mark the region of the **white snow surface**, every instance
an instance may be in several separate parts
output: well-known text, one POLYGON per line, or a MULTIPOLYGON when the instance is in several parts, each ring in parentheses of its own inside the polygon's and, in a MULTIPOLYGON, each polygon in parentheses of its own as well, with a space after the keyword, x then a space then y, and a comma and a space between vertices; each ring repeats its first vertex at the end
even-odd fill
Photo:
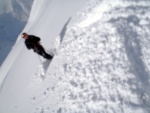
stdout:
POLYGON ((38 1, 34 0, 28 23, 23 31, 40 37, 44 46, 49 53, 55 55, 52 61, 46 60, 36 54, 31 50, 27 50, 24 44, 24 40, 19 35, 16 43, 3 64, 0 69, 0 113, 150 113, 150 45, 150 2, 145 0, 140 1, 134 0, 127 1, 123 0, 104 1, 102 0, 43 0, 38 1))

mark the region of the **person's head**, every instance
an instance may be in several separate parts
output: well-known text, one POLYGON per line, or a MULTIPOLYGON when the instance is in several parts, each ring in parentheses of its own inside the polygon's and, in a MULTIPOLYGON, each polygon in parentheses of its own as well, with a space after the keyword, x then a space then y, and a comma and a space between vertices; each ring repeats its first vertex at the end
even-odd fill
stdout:
POLYGON ((28 34, 26 33, 22 33, 21 37, 22 35, 22 38, 27 39, 28 39, 28 34))

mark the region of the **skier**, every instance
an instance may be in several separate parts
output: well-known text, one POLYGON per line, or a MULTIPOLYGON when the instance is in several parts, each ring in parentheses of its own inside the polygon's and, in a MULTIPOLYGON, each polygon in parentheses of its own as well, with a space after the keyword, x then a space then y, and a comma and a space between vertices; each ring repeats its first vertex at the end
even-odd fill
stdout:
POLYGON ((40 40, 40 38, 33 35, 29 35, 26 33, 22 33, 21 37, 22 35, 22 39, 23 37, 25 39, 25 43, 26 47, 30 50, 31 49, 35 50, 33 51, 40 55, 49 60, 53 58, 52 56, 45 52, 45 51, 43 47, 40 43, 41 38, 40 40))

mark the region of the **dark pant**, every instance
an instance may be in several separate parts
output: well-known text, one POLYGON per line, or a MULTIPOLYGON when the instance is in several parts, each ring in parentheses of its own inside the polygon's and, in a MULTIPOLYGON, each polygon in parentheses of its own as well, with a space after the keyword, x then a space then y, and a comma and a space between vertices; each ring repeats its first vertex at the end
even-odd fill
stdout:
POLYGON ((52 56, 47 53, 46 52, 42 46, 41 45, 37 45, 35 51, 36 53, 37 51, 37 55, 38 54, 49 60, 53 58, 52 56))

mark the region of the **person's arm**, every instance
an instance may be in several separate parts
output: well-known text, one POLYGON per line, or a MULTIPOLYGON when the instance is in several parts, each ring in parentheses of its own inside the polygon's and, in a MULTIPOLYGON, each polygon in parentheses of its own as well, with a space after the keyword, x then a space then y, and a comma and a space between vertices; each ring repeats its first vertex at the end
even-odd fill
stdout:
POLYGON ((30 35, 29 38, 31 38, 34 44, 35 42, 35 44, 38 43, 41 39, 39 37, 32 35, 30 35))
POLYGON ((31 49, 31 45, 26 41, 25 40, 25 44, 28 50, 29 49, 30 50, 31 49))

